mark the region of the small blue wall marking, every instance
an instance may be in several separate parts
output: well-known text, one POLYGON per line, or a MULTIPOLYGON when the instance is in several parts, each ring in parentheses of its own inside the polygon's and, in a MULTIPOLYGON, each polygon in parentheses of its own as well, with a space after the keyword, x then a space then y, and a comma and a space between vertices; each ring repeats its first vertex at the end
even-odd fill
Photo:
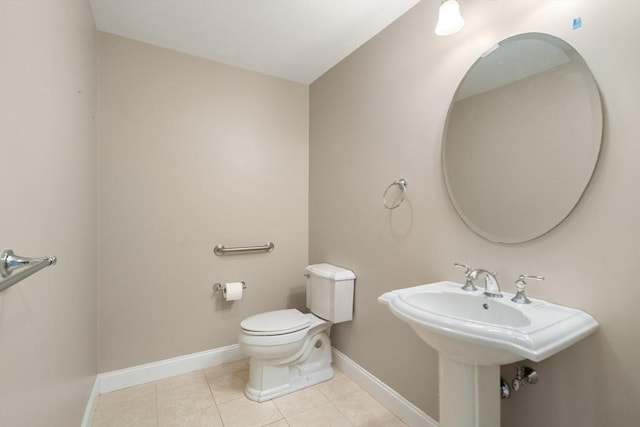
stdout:
POLYGON ((572 21, 572 26, 573 30, 576 30, 582 27, 582 18, 580 17, 574 17, 572 21))

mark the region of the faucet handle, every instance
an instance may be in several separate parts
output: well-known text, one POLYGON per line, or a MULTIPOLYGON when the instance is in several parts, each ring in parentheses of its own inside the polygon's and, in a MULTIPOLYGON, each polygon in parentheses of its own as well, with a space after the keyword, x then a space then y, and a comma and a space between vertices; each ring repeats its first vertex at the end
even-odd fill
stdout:
POLYGON ((467 275, 472 271, 472 268, 469 266, 465 264, 457 263, 459 262, 454 262, 453 266, 454 265, 456 267, 463 268, 466 270, 464 274, 467 275))
POLYGON ((463 268, 465 269, 465 284, 462 289, 462 290, 467 291, 477 291, 477 289, 472 281, 476 278, 472 275, 473 271, 472 267, 471 267, 467 265, 455 262, 453 265, 456 267, 463 268))
POLYGON ((530 299, 526 296, 525 291, 526 283, 525 279, 531 279, 540 281, 546 279, 542 276, 538 275, 529 275, 522 274, 515 282, 517 293, 511 300, 512 301, 519 304, 527 304, 531 303, 530 299))

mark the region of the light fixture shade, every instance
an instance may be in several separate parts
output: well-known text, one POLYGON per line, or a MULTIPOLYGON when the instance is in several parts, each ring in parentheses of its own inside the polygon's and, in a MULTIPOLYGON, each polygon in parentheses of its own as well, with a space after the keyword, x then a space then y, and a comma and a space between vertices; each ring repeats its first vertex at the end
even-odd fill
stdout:
POLYGON ((439 9, 439 18, 435 30, 435 34, 442 36, 453 34, 461 29, 464 25, 464 20, 461 15, 459 5, 456 0, 446 0, 441 5, 439 9))

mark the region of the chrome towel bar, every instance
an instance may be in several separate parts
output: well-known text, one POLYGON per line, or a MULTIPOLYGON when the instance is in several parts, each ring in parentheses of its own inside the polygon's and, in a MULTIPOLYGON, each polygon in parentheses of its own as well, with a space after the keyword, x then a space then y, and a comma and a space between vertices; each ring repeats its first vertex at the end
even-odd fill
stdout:
POLYGON ((213 251, 216 255, 221 256, 228 254, 233 254, 255 252, 272 252, 275 246, 273 242, 268 242, 264 245, 257 246, 235 247, 226 247, 220 244, 214 247, 213 251))
POLYGON ((56 256, 39 258, 30 258, 18 256, 10 249, 5 249, 0 255, 0 275, 5 279, 0 282, 0 293, 22 280, 46 267, 57 264, 57 260, 56 256), (14 270, 25 268, 14 274, 14 270))

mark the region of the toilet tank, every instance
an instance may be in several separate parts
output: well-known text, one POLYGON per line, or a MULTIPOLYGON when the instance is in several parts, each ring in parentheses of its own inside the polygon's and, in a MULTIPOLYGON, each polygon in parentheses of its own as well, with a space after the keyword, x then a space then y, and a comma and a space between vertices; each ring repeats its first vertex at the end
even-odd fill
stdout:
POLYGON ((338 323, 352 320, 353 316, 354 283, 356 277, 353 271, 325 263, 310 265, 305 268, 307 280, 306 285, 306 292, 307 306, 316 316, 334 323, 338 323))

